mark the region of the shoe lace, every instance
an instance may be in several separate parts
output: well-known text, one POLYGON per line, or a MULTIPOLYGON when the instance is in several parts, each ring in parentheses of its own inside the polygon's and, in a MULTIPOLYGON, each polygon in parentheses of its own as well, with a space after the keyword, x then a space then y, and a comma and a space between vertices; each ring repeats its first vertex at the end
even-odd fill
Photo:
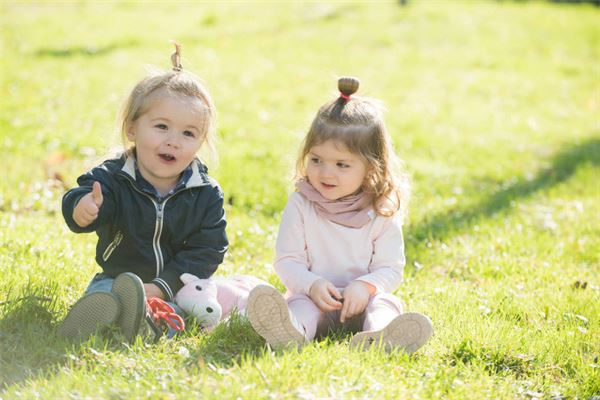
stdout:
POLYGON ((148 312, 155 323, 159 324, 163 322, 176 331, 183 331, 185 328, 185 322, 174 310, 170 305, 160 298, 155 297, 147 298, 147 306, 148 312))

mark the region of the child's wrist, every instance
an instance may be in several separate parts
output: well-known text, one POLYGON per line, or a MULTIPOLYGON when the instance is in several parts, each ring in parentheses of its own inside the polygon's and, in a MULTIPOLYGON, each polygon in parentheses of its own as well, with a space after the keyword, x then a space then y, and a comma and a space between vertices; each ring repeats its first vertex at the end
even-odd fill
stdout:
POLYGON ((364 285, 368 292, 370 296, 373 296, 377 291, 377 287, 372 284, 368 282, 360 280, 355 281, 358 282, 359 282, 364 285))
POLYGON ((150 298, 151 297, 157 297, 163 300, 165 299, 165 296, 162 290, 156 285, 152 283, 145 283, 144 286, 146 297, 150 298))

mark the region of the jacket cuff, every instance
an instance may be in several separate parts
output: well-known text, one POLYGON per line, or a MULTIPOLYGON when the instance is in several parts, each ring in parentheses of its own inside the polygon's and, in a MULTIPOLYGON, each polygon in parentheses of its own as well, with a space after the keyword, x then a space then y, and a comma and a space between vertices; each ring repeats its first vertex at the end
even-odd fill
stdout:
POLYGON ((174 294, 171 288, 167 282, 163 279, 159 277, 152 280, 151 282, 157 286, 161 289, 165 297, 166 302, 167 301, 172 301, 174 297, 174 294))

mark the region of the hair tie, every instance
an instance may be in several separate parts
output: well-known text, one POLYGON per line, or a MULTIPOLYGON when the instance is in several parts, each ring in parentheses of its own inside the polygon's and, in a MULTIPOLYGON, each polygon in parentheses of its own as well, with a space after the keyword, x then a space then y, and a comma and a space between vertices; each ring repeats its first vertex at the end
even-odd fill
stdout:
POLYGON ((341 98, 347 101, 350 99, 350 95, 345 95, 344 93, 340 92, 340 98, 341 98))
POLYGON ((181 45, 173 40, 172 44, 173 43, 175 47, 175 51, 171 56, 171 60, 173 68, 172 67, 173 71, 174 71, 178 72, 183 70, 181 63, 181 45))

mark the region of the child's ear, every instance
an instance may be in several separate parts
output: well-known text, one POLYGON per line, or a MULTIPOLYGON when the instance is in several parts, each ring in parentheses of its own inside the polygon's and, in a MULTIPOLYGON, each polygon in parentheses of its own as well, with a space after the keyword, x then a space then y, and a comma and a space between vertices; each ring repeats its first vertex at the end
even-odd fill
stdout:
POLYGON ((134 134, 133 124, 129 124, 126 129, 126 135, 129 140, 133 142, 135 138, 135 132, 134 134))

